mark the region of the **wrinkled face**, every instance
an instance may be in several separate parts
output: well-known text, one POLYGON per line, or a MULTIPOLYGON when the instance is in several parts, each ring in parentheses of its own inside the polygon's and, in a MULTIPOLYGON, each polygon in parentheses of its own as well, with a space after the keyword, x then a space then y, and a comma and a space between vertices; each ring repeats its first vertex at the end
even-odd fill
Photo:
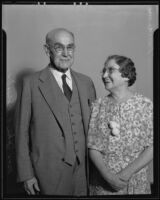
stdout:
POLYGON ((74 61, 74 50, 75 48, 74 43, 74 39, 71 34, 65 31, 58 31, 60 32, 56 32, 52 40, 49 42, 48 47, 51 61, 53 62, 58 69, 62 70, 62 71, 67 69, 71 67, 74 61))
POLYGON ((116 63, 114 59, 111 59, 104 68, 103 74, 102 75, 102 79, 106 89, 110 91, 115 90, 113 89, 117 89, 122 86, 126 84, 127 84, 128 79, 121 76, 121 72, 119 70, 120 66, 116 63))

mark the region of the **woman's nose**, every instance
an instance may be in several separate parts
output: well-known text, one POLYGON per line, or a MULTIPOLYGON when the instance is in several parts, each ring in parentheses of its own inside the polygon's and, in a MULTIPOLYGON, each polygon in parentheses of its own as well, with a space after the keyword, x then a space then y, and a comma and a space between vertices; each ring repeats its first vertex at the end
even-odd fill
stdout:
POLYGON ((103 75, 102 77, 104 78, 108 77, 108 72, 106 71, 103 75))

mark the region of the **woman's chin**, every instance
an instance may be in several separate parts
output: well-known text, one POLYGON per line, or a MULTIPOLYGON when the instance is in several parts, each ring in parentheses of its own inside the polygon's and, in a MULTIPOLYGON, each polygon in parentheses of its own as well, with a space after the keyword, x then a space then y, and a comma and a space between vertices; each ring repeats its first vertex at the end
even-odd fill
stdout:
POLYGON ((105 89, 108 90, 112 88, 110 84, 111 83, 106 83, 105 85, 105 89))

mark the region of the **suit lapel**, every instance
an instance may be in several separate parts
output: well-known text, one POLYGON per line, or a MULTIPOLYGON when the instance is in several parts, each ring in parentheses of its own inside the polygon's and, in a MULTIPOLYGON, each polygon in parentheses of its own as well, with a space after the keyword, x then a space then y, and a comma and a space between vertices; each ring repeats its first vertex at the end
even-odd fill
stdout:
POLYGON ((77 73, 72 70, 71 71, 72 77, 73 77, 77 87, 79 96, 81 109, 82 113, 83 122, 84 124, 85 131, 86 135, 88 131, 88 126, 90 114, 90 109, 88 105, 88 96, 86 88, 86 85, 84 83, 77 74, 77 73))
POLYGON ((44 69, 40 75, 39 80, 39 89, 42 95, 46 101, 52 112, 55 116, 62 128, 64 126, 63 122, 63 118, 61 110, 61 106, 60 102, 61 96, 63 99, 63 94, 59 88, 59 87, 49 68, 50 67, 48 67, 44 69))
MULTIPOLYGON (((64 96, 51 72, 48 65, 43 71, 42 71, 39 77, 39 89, 41 93, 52 112, 55 116, 62 128, 66 127, 65 126, 63 118, 62 108, 60 102, 61 99, 65 97, 64 96)), ((88 130, 88 126, 90 114, 90 109, 88 103, 88 96, 86 88, 86 86, 77 73, 72 70, 71 69, 71 74, 76 84, 78 91, 80 102, 81 109, 82 113, 83 122, 84 124, 85 132, 87 135, 88 130)))

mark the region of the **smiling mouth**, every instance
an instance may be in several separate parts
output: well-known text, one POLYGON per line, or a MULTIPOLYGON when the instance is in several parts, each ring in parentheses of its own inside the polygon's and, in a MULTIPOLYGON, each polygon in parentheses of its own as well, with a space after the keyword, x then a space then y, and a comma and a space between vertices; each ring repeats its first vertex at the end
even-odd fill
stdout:
POLYGON ((104 80, 104 83, 109 83, 112 82, 108 80, 104 80))
POLYGON ((70 61, 70 59, 61 59, 61 62, 66 62, 70 61))

